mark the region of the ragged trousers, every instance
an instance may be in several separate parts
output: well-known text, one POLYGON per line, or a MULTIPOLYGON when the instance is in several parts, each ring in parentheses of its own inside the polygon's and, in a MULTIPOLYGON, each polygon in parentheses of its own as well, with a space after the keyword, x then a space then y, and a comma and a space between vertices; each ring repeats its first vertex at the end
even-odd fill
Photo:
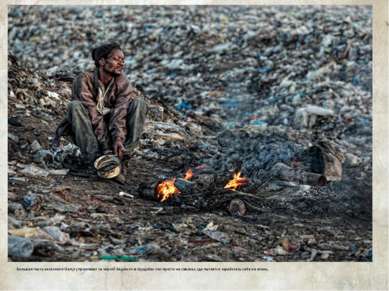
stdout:
MULTIPOLYGON (((98 156, 102 154, 102 149, 95 135, 89 115, 87 110, 80 101, 73 100, 69 104, 66 119, 70 127, 69 130, 69 134, 72 138, 74 143, 79 147, 83 157, 84 157, 87 162, 93 162, 98 156)), ((144 126, 146 114, 146 104, 143 98, 140 97, 130 102, 128 109, 126 126, 127 124, 127 133, 124 145, 126 149, 131 150, 138 142, 144 126)), ((112 142, 111 140, 107 143, 112 147, 112 142)), ((111 136, 108 132, 107 136, 111 136)), ((109 126, 107 126, 108 131, 109 126)))

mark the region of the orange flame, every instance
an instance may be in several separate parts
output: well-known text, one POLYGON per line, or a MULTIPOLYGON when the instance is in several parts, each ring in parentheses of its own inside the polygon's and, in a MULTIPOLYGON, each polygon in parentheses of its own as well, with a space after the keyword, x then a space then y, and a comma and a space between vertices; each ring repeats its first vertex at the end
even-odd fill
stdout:
POLYGON ((239 187, 248 184, 249 180, 247 178, 243 177, 241 177, 241 173, 239 170, 239 172, 234 174, 233 177, 224 187, 226 189, 236 190, 239 187))
POLYGON ((176 189, 175 183, 174 185, 176 179, 175 178, 171 180, 166 180, 158 184, 156 188, 157 199, 161 202, 163 202, 171 198, 172 197, 174 197, 181 193, 177 187, 176 189))
POLYGON ((188 169, 185 174, 185 175, 184 179, 188 181, 189 180, 193 177, 193 173, 191 169, 188 169))

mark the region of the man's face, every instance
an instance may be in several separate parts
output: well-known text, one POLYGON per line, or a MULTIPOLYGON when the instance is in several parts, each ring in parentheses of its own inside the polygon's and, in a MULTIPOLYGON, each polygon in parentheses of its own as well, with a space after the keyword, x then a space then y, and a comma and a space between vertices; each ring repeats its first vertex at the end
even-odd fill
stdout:
POLYGON ((103 59, 102 66, 103 66, 103 70, 110 74, 115 75, 119 75, 122 73, 124 66, 124 56, 123 52, 119 49, 115 49, 111 51, 111 53, 106 57, 108 58, 103 59))

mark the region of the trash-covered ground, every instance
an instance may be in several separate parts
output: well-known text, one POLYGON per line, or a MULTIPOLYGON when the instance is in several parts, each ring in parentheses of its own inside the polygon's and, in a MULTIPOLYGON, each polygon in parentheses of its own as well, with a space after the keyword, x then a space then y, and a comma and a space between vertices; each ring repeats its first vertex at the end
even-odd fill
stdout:
POLYGON ((8 166, 9 184, 8 191, 9 259, 15 261, 90 261, 107 260, 130 261, 372 261, 372 256, 372 51, 371 10, 367 7, 328 7, 232 6, 206 7, 126 6, 96 7, 12 6, 9 10, 8 166), (125 184, 103 179, 76 168, 79 153, 75 147, 63 138, 63 150, 51 151, 50 142, 56 127, 64 115, 71 92, 71 81, 78 72, 94 66, 88 51, 98 43, 112 40, 119 41, 127 56, 127 76, 146 96, 148 104, 148 120, 140 144, 128 162, 125 184), (156 184, 173 178, 181 193, 162 203, 155 199, 156 184), (240 170, 242 185, 235 190, 223 188, 240 170), (192 170, 193 178, 183 179, 188 169, 192 170))

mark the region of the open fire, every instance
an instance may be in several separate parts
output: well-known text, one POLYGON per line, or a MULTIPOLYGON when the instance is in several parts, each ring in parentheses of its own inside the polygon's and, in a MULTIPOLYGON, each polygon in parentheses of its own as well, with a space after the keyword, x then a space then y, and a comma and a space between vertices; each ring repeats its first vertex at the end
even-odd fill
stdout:
POLYGON ((167 180, 163 181, 157 185, 156 190, 157 199, 161 202, 163 202, 171 198, 172 197, 174 197, 181 193, 179 189, 175 186, 175 180, 177 179, 173 178, 175 179, 167 180))
POLYGON ((241 172, 239 171, 233 175, 233 179, 230 180, 224 187, 225 189, 236 190, 237 190, 238 187, 243 186, 247 184, 248 184, 249 180, 247 178, 243 177, 241 177, 241 172))
POLYGON ((186 173, 185 172, 185 176, 184 179, 188 181, 193 177, 193 173, 191 169, 188 169, 186 173))
MULTIPOLYGON (((175 186, 176 178, 172 179, 164 180, 157 185, 155 190, 156 198, 161 202, 163 202, 170 199, 171 198, 175 197, 181 193, 181 191, 175 186)), ((185 174, 184 178, 182 178, 186 181, 188 181, 193 177, 193 173, 191 169, 188 169, 185 174)))
MULTIPOLYGON (((159 182, 155 188, 154 196, 158 201, 163 202, 167 201, 183 193, 188 194, 192 193, 194 185, 192 181, 188 181, 193 178, 193 171, 190 169, 188 169, 185 174, 183 178, 176 178, 176 177, 159 182)), ((249 184, 249 179, 245 177, 241 176, 241 172, 240 171, 233 174, 233 178, 224 186, 224 189, 232 190, 236 190, 240 187, 249 184)))

